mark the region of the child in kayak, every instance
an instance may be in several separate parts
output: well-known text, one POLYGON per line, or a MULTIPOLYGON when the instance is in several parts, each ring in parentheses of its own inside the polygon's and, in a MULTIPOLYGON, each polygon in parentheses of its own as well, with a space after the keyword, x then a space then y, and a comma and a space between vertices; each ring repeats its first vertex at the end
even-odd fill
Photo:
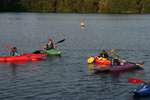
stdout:
POLYGON ((18 51, 16 47, 12 47, 11 49, 10 56, 19 56, 20 54, 19 55, 18 51))
POLYGON ((55 47, 53 40, 50 38, 48 39, 48 43, 46 44, 44 49, 47 50, 54 49, 55 47))
POLYGON ((107 58, 108 60, 109 57, 107 52, 103 49, 101 49, 100 53, 100 57, 107 58))

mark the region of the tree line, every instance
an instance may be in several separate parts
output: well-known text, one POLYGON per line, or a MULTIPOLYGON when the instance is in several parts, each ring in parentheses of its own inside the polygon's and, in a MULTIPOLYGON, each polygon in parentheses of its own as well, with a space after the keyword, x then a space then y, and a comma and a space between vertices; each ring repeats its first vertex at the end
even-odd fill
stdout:
POLYGON ((149 13, 150 11, 150 0, 0 0, 0 12, 46 12, 63 13, 149 13))

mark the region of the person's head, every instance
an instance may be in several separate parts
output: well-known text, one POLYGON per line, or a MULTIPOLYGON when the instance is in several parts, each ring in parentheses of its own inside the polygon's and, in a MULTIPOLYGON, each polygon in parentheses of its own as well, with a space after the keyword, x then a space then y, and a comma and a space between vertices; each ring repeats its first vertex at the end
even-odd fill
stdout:
POLYGON ((12 51, 17 51, 17 48, 16 47, 12 47, 12 51))
POLYGON ((48 38, 48 42, 53 42, 52 38, 48 38))
POLYGON ((48 38, 48 41, 52 41, 52 39, 50 38, 48 38))
POLYGON ((101 52, 105 52, 105 49, 101 48, 100 50, 101 52))

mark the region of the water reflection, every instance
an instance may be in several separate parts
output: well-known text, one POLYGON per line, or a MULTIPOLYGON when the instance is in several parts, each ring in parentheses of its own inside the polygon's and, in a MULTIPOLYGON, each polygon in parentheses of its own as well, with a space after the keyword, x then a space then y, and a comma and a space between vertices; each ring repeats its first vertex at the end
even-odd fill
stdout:
POLYGON ((10 66, 12 69, 12 75, 15 76, 16 76, 16 74, 17 64, 13 63, 11 63, 10 66))
POLYGON ((17 74, 17 68, 22 65, 27 64, 29 62, 20 61, 18 62, 8 63, 11 70, 11 74, 13 77, 14 78, 17 74))
POLYGON ((93 72, 94 66, 94 64, 88 64, 88 70, 89 72, 93 72))
POLYGON ((150 60, 148 55, 150 54, 150 38, 149 40, 150 34, 149 35, 150 28, 147 26, 150 26, 149 19, 150 21, 150 15, 118 15, 88 14, 47 14, 35 13, 7 14, 2 13, 0 17, 1 35, 0 33, 1 46, 9 42, 14 45, 21 48, 25 51, 29 52, 39 47, 40 42, 45 40, 49 36, 54 36, 56 41, 63 37, 67 37, 68 41, 61 46, 65 53, 62 55, 64 59, 54 58, 49 58, 45 61, 35 63, 31 62, 23 64, 14 64, 0 65, 0 75, 3 79, 0 84, 1 99, 8 99, 19 100, 26 99, 23 97, 28 97, 35 100, 41 99, 60 100, 61 97, 65 100, 72 98, 72 100, 82 99, 95 100, 134 100, 134 98, 127 92, 131 89, 135 87, 127 82, 128 77, 136 77, 148 79, 150 75, 148 71, 150 69, 149 65, 150 60), (105 73, 93 74, 93 65, 87 65, 89 73, 84 65, 86 63, 82 60, 88 55, 91 55, 97 52, 100 47, 107 48, 116 48, 121 55, 127 59, 131 59, 134 61, 143 60, 141 61, 146 61, 146 66, 143 67, 147 72, 145 77, 145 72, 141 71, 133 71, 117 73, 105 73), (80 28, 80 19, 84 19, 86 22, 84 26, 80 28), (18 83, 14 88, 15 84, 11 84, 10 79, 13 75, 13 81, 18 83), (84 76, 87 76, 87 78, 80 79, 84 76), (78 81, 74 81, 74 80, 82 79, 78 81), (42 90, 46 88, 46 92, 42 90), (87 21, 88 23, 88 29, 87 26, 87 21), (57 34, 59 32, 63 33, 57 34), (45 33, 47 34, 40 34, 45 33))

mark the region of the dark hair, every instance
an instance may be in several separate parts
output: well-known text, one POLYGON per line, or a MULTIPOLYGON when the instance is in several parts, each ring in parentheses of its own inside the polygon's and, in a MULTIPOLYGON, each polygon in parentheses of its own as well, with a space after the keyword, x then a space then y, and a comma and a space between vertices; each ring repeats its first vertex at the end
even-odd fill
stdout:
POLYGON ((13 47, 13 49, 18 49, 15 47, 13 47))

